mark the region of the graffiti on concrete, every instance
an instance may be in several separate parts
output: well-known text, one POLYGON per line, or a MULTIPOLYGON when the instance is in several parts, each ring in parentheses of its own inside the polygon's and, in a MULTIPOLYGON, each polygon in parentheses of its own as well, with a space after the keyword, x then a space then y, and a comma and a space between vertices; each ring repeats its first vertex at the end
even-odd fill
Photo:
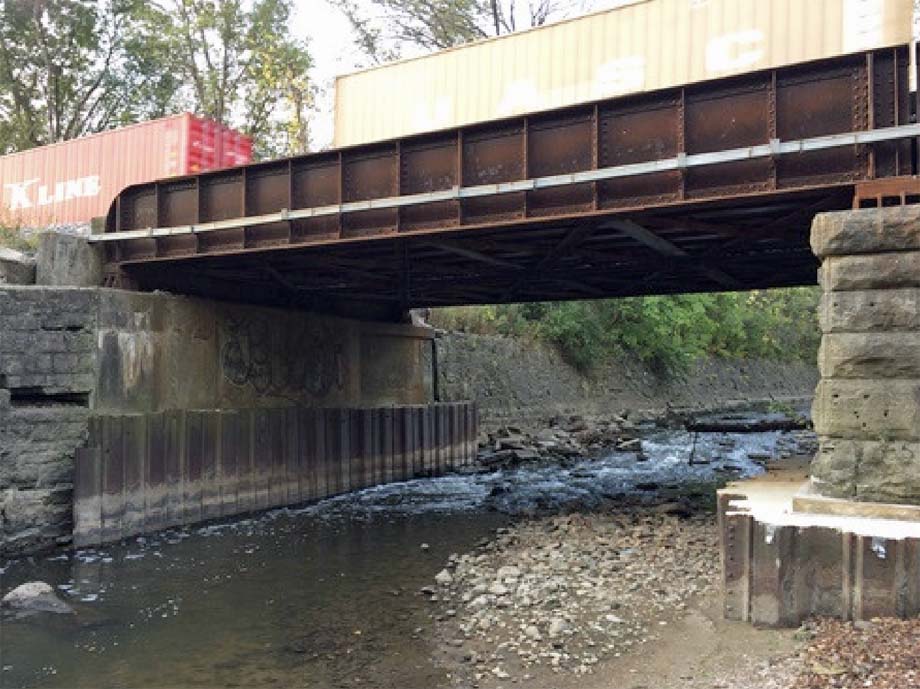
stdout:
POLYGON ((343 389, 346 381, 346 368, 343 347, 327 327, 317 322, 295 319, 279 322, 264 318, 255 317, 229 320, 222 329, 221 368, 224 379, 237 386, 251 386, 258 394, 290 398, 307 396, 322 398, 334 391, 343 389))

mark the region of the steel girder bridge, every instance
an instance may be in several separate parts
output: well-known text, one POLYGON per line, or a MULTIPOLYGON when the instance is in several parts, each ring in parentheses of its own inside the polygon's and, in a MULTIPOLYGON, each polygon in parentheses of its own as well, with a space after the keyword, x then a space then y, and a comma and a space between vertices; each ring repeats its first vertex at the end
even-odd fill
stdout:
POLYGON ((104 244, 109 285, 159 289, 223 299, 286 305, 376 317, 391 317, 410 308, 750 289, 815 284, 817 264, 807 243, 814 214, 862 205, 899 204, 918 199, 916 125, 909 83, 909 48, 874 51, 384 142, 128 187, 115 199, 97 242, 104 244))

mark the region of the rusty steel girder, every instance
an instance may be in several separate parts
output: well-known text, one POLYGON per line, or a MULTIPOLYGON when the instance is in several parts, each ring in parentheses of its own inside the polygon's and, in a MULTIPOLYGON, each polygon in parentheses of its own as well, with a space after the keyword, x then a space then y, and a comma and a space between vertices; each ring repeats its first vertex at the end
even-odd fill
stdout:
MULTIPOLYGON (((230 259, 286 257, 276 283, 296 291, 305 284, 291 260, 320 248, 342 248, 358 263, 370 244, 396 239, 400 247, 392 261, 433 237, 474 238, 473 230, 491 232, 499 242, 515 242, 524 254, 534 229, 585 225, 584 238, 595 234, 606 218, 636 218, 670 234, 671 262, 694 258, 691 213, 751 205, 751 199, 798 199, 787 210, 802 224, 822 208, 819 198, 832 197, 835 208, 857 182, 915 174, 913 141, 900 135, 879 141, 783 150, 782 142, 806 142, 836 135, 901 128, 910 122, 909 49, 904 46, 753 73, 737 77, 357 147, 318 153, 130 187, 119 194, 108 215, 104 240, 110 273, 125 270, 145 286, 159 286, 149 266, 166 262, 174 270, 191 259, 230 259), (684 207, 686 222, 669 221, 684 207)), ((493 299, 576 298, 557 288, 530 295, 503 285, 488 296, 430 298, 402 284, 394 296, 402 305, 464 303, 493 299)), ((632 248, 667 256, 646 234, 637 238, 620 228, 611 233, 612 246, 624 258, 632 248)), ((447 252, 480 266, 490 258, 487 248, 455 245, 447 252)), ((799 283, 804 272, 776 279, 776 284, 799 283)), ((764 213, 761 223, 773 226, 783 215, 764 213)), ((534 268, 538 259, 530 255, 521 265, 534 268)), ((695 231, 708 222, 709 231, 718 223, 698 219, 695 231)), ((617 292, 601 285, 594 296, 617 292)))

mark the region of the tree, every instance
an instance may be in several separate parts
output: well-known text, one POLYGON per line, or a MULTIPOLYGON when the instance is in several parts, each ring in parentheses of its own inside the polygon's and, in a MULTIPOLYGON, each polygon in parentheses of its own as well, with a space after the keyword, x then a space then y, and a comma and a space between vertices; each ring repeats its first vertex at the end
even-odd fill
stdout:
POLYGON ((307 75, 311 63, 306 43, 291 36, 288 27, 291 10, 291 0, 160 0, 149 3, 145 18, 153 49, 162 56, 169 69, 180 75, 184 86, 176 96, 177 102, 227 125, 240 128, 255 138, 257 156, 262 157, 306 151, 309 137, 309 112, 313 102, 313 91, 307 75))
POLYGON ((380 62, 399 57, 405 48, 413 46, 428 51, 445 49, 471 41, 513 32, 520 29, 541 26, 551 19, 585 11, 591 5, 591 0, 531 0, 524 6, 515 0, 333 0, 348 18, 354 28, 358 45, 373 61, 380 62))
POLYGON ((136 31, 136 16, 145 3, 134 0, 0 0, 0 154, 66 140, 134 121, 165 115, 177 84, 175 77, 144 56, 143 41, 136 31))

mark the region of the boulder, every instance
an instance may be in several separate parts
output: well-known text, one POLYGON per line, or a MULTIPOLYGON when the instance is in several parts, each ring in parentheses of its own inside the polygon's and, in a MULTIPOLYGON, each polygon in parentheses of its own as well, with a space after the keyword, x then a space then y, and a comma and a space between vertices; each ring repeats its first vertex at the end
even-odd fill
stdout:
POLYGON ((49 584, 42 582, 28 582, 15 588, 5 595, 0 602, 3 607, 26 612, 45 612, 59 614, 74 614, 73 608, 59 598, 49 584))
POLYGON ((920 250, 920 206, 911 205, 884 209, 870 209, 818 214, 812 226, 811 237, 811 247, 816 256, 823 258, 831 256, 878 253, 892 251, 920 250))

